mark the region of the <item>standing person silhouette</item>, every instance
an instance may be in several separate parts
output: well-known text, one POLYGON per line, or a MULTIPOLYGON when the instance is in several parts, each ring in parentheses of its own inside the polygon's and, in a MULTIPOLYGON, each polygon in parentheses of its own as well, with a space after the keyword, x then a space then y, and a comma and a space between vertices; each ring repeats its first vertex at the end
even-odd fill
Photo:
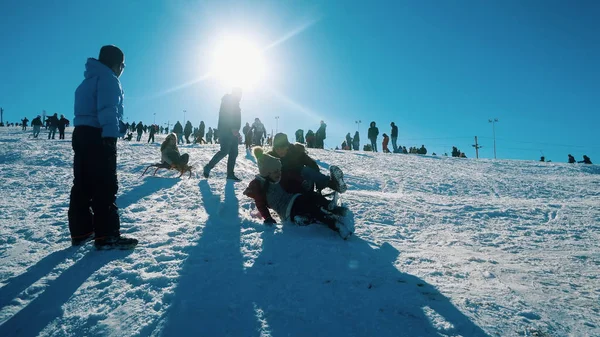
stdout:
POLYGON ((227 94, 223 96, 220 108, 218 125, 220 149, 203 169, 203 177, 208 178, 211 171, 217 163, 221 161, 226 156, 228 156, 227 167, 227 179, 238 181, 242 181, 234 175, 234 170, 238 153, 239 131, 241 127, 241 112, 240 103, 242 96, 242 88, 234 88, 231 94, 227 94))

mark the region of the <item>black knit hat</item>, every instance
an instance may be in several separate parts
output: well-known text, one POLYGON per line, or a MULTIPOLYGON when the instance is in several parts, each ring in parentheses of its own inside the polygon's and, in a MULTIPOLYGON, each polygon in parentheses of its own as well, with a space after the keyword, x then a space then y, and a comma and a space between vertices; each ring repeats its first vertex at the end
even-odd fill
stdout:
POLYGON ((282 148, 288 146, 289 146, 290 143, 289 142, 286 134, 284 133, 279 133, 275 135, 273 141, 273 148, 282 148))
POLYGON ((113 45, 106 45, 101 48, 98 60, 105 65, 110 68, 116 65, 123 63, 124 59, 124 55, 122 51, 117 47, 113 45))

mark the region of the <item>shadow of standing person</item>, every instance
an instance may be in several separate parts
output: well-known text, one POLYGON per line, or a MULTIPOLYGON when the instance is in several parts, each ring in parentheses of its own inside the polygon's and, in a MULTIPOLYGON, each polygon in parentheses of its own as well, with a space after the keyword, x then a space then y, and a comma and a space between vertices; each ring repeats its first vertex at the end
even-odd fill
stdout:
POLYGON ((204 207, 208 217, 197 245, 191 248, 181 272, 177 288, 166 318, 160 335, 165 336, 249 336, 260 327, 255 317, 249 295, 243 267, 243 258, 240 248, 240 237, 241 221, 238 214, 239 203, 235 194, 234 181, 227 181, 225 188, 225 196, 222 203, 218 195, 214 195, 207 181, 202 179, 199 184, 204 207))
POLYGON ((86 280, 105 265, 114 260, 123 258, 131 253, 131 251, 105 251, 103 252, 89 252, 61 274, 58 278, 50 282, 42 294, 0 326, 0 336, 6 337, 13 336, 36 336, 50 323, 57 318, 65 316, 62 307, 86 280))

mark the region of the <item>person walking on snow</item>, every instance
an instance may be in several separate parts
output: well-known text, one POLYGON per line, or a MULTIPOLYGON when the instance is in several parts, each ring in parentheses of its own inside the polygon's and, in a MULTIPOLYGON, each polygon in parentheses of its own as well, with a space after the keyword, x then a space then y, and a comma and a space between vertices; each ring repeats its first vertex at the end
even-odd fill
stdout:
POLYGON ((22 131, 26 131, 27 127, 27 125, 29 121, 27 117, 26 117, 20 121, 22 121, 22 131))
POLYGON ((61 114, 61 117, 58 122, 59 139, 65 139, 65 129, 69 124, 70 123, 69 120, 64 117, 65 116, 61 114))
POLYGON ((288 193, 280 184, 282 177, 282 165, 279 159, 264 153, 261 147, 257 147, 253 150, 259 169, 259 174, 250 183, 243 193, 247 196, 254 199, 256 206, 264 220, 264 225, 273 225, 277 223, 268 209, 274 210, 282 221, 291 221, 300 225, 306 225, 317 222, 321 223, 338 233, 343 239, 347 239, 354 230, 353 226, 344 224, 343 217, 348 210, 343 207, 339 207, 321 195, 312 191, 304 191, 300 193, 288 193))
POLYGON ((137 124, 136 128, 137 134, 137 136, 136 141, 139 142, 141 141, 141 139, 143 132, 143 125, 141 121, 137 124))
POLYGON ((33 138, 38 138, 41 128, 43 125, 43 123, 40 116, 39 115, 31 121, 31 125, 33 128, 33 138))
POLYGON ((68 217, 72 245, 77 246, 92 238, 95 232, 95 245, 97 249, 108 249, 112 248, 129 249, 137 245, 138 240, 121 236, 118 208, 115 203, 118 189, 117 171, 117 138, 119 134, 119 122, 123 116, 123 92, 119 79, 125 67, 123 52, 117 46, 109 45, 101 48, 98 59, 88 58, 84 79, 75 92, 74 116, 74 127, 72 145, 74 152, 74 175, 73 186, 71 190, 68 217))
POLYGON ((346 138, 346 145, 348 150, 352 150, 352 138, 350 134, 350 132, 348 132, 345 138, 346 138))
POLYGON ((391 127, 391 139, 394 153, 397 153, 398 149, 397 144, 398 132, 398 128, 393 121, 390 125, 391 127))
POLYGON ((231 93, 223 96, 220 108, 218 124, 220 149, 203 169, 203 177, 208 178, 211 171, 217 163, 221 161, 226 156, 228 156, 227 167, 227 179, 238 181, 242 181, 234 175, 234 170, 238 153, 239 131, 241 127, 241 112, 240 103, 242 96, 242 88, 234 88, 231 93))
POLYGON ((184 135, 186 143, 186 144, 190 144, 191 143, 189 139, 189 137, 192 133, 192 131, 193 127, 191 122, 189 121, 187 121, 187 122, 184 129, 184 135))
POLYGON ((255 120, 251 127, 253 131, 253 145, 262 146, 266 137, 266 130, 263 123, 261 122, 259 118, 255 118, 255 120))
POLYGON ((147 143, 151 143, 150 142, 154 143, 155 141, 155 133, 157 132, 158 128, 158 126, 153 124, 153 125, 150 126, 149 135, 149 139, 148 137, 147 143))
POLYGON ((172 132, 176 134, 177 138, 177 144, 183 144, 183 127, 179 121, 177 121, 172 130, 172 132))
POLYGON ((373 120, 370 124, 370 128, 368 130, 368 137, 371 142, 372 151, 377 153, 377 137, 379 133, 379 131, 374 121, 373 120))
POLYGON ((317 130, 315 134, 316 142, 316 148, 321 149, 325 148, 324 147, 324 141, 326 138, 326 128, 327 126, 323 120, 321 120, 319 129, 317 130))
POLYGON ((360 132, 356 131, 352 141, 352 144, 353 150, 358 151, 359 151, 360 143, 360 138, 359 133, 360 132))
POLYGON ((304 144, 305 143, 304 136, 304 131, 302 129, 298 129, 295 133, 296 143, 304 144))
POLYGON ((48 119, 49 129, 48 135, 48 139, 55 139, 55 134, 59 124, 59 120, 56 112, 54 115, 49 117, 48 119))

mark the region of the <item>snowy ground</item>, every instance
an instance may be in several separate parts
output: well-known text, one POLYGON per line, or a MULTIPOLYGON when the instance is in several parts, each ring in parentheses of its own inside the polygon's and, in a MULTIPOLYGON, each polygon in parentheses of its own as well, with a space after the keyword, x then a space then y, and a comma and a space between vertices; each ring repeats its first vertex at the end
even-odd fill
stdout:
MULTIPOLYGON (((349 189, 343 199, 353 212, 357 234, 346 242, 325 227, 263 226, 251 201, 241 193, 257 171, 253 158, 240 153, 237 172, 245 181, 234 185, 225 181, 225 161, 219 164, 208 181, 199 176, 178 179, 174 173, 159 172, 160 177, 139 177, 146 165, 159 160, 159 145, 119 141, 119 198, 123 233, 140 239, 140 245, 131 252, 94 250, 91 244, 78 248, 70 247, 67 220, 68 198, 72 180, 70 132, 65 140, 28 139, 18 128, 0 128, 0 336, 383 336, 600 336, 600 166, 501 160, 480 160, 322 150, 309 151, 324 170, 334 163, 344 168, 349 189)), ((183 146, 182 152, 191 153, 191 162, 200 167, 216 152, 216 146, 183 146)))

